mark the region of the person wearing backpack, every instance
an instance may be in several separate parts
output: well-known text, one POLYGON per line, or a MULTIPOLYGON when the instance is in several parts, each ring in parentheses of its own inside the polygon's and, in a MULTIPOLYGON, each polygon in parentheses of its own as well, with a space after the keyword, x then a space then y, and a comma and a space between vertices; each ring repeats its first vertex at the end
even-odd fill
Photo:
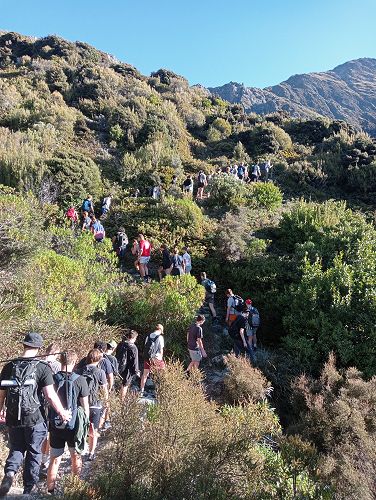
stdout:
MULTIPOLYGON (((114 384, 114 373, 112 365, 110 361, 106 356, 107 346, 107 342, 101 341, 95 341, 93 348, 98 350, 103 354, 99 362, 99 368, 103 370, 105 374, 108 386, 108 392, 111 392, 114 384)), ((75 369, 76 373, 80 373, 85 365, 87 364, 87 357, 85 357, 80 360, 75 369)))
POLYGON ((0 496, 4 496, 10 491, 14 478, 25 457, 23 473, 24 494, 30 494, 34 489, 39 479, 39 474, 42 455, 41 450, 42 445, 47 435, 47 428, 43 412, 43 406, 40 399, 42 393, 52 407, 60 417, 63 422, 68 422, 71 417, 71 412, 63 407, 53 385, 53 376, 50 368, 47 363, 37 359, 38 353, 43 344, 43 338, 37 332, 29 332, 23 340, 23 354, 18 358, 10 361, 3 367, 0 377, 0 409, 2 409, 6 399, 6 423, 8 430, 10 451, 4 467, 4 477, 0 486, 0 496))
POLYGON ((95 457, 95 452, 99 435, 98 431, 104 411, 103 402, 107 402, 108 396, 108 390, 105 372, 99 367, 99 364, 103 358, 103 354, 99 349, 95 349, 90 350, 86 358, 86 365, 80 370, 80 374, 86 379, 89 391, 89 419, 90 423, 89 432, 89 456, 88 458, 91 462, 95 457), (102 397, 99 392, 102 391, 104 401, 102 401, 102 397))
POLYGON ((207 303, 212 316, 212 322, 214 323, 218 321, 217 316, 216 310, 214 304, 215 295, 216 291, 216 287, 215 283, 211 280, 207 278, 206 272, 201 272, 200 276, 201 278, 201 285, 204 286, 205 290, 205 303, 207 303))
POLYGON ((248 333, 247 331, 248 339, 248 345, 251 350, 256 351, 257 349, 257 330, 260 325, 260 315, 258 309, 252 305, 252 300, 248 298, 245 302, 248 308, 249 313, 248 322, 248 333))
POLYGON ((172 255, 171 256, 172 267, 171 274, 173 276, 180 276, 184 274, 184 262, 183 258, 179 253, 179 251, 177 247, 175 247, 172 255))
POLYGON ((161 265, 158 269, 158 274, 160 282, 161 281, 164 273, 166 276, 170 274, 172 270, 172 264, 171 255, 168 247, 164 244, 161 245, 162 255, 162 261, 161 265))
POLYGON ((120 227, 116 235, 112 238, 113 249, 118 257, 120 270, 123 271, 125 266, 125 260, 126 250, 129 242, 128 237, 123 227, 120 227))
POLYGON ((165 364, 163 360, 164 340, 163 336, 164 332, 164 328, 162 324, 157 324, 154 332, 148 335, 145 340, 144 352, 144 356, 143 373, 141 379, 140 388, 140 392, 141 398, 144 394, 145 384, 151 370, 165 369, 165 364))
POLYGON ((81 210, 82 208, 82 212, 87 212, 90 216, 90 214, 94 214, 94 207, 91 195, 88 195, 83 202, 82 205, 81 210))
MULTIPOLYGON (((54 383, 55 389, 64 407, 71 410, 72 416, 68 422, 62 423, 60 418, 52 408, 49 413, 50 445, 50 461, 47 473, 47 485, 48 493, 54 493, 57 474, 66 443, 70 453, 72 474, 77 476, 81 473, 82 463, 81 455, 76 450, 76 446, 75 439, 79 407, 82 408, 87 418, 87 425, 89 421, 89 401, 88 403, 89 389, 86 380, 83 376, 73 373, 73 369, 77 360, 77 353, 71 350, 69 350, 62 355, 62 363, 61 370, 54 375, 54 383)), ((87 435, 88 424, 85 431, 87 435)))
POLYGON ((184 181, 182 187, 183 194, 190 195, 192 196, 193 192, 194 183, 191 175, 188 175, 186 179, 184 181))
POLYGON ((71 228, 74 230, 78 222, 78 215, 76 210, 74 206, 72 204, 68 209, 66 213, 66 216, 68 220, 71 224, 71 228))
POLYGON ((196 318, 195 323, 190 326, 187 335, 187 340, 189 353, 191 361, 187 369, 187 373, 193 368, 199 368, 199 365, 202 359, 207 357, 204 347, 203 342, 203 335, 202 326, 205 321, 205 316, 200 314, 196 318))
POLYGON ((227 289, 226 292, 227 301, 226 318, 226 322, 229 326, 236 320, 237 316, 241 313, 243 309, 244 303, 243 299, 239 296, 233 293, 232 289, 227 289))
POLYGON ((119 374, 122 379, 122 386, 120 392, 121 401, 124 401, 127 392, 135 376, 140 376, 139 363, 138 349, 135 343, 139 334, 133 330, 129 330, 123 337, 122 342, 117 347, 115 354, 116 359, 118 360, 119 370, 119 374))
POLYGON ((105 231, 103 226, 99 220, 97 220, 95 216, 93 216, 91 222, 91 227, 90 229, 94 236, 94 238, 96 242, 101 242, 104 240, 105 236, 105 231))
POLYGON ((110 195, 103 198, 101 209, 101 215, 104 216, 109 212, 112 200, 112 196, 110 195))
POLYGON ((247 321, 249 314, 247 305, 244 305, 241 314, 237 316, 236 320, 232 323, 228 330, 229 335, 232 339, 234 344, 234 352, 236 356, 243 355, 248 355, 249 351, 247 342, 246 337, 246 329, 247 321))
POLYGON ((200 171, 197 178, 198 186, 197 192, 196 199, 203 199, 204 195, 204 189, 206 185, 207 187, 207 178, 205 174, 201 169, 200 171))

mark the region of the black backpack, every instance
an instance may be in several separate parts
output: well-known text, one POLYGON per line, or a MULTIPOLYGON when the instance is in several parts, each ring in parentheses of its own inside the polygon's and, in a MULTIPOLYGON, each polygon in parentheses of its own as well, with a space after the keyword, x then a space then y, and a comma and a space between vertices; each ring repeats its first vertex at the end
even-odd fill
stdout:
POLYGON ((23 424, 24 418, 33 414, 39 410, 41 406, 41 402, 38 393, 38 383, 36 379, 36 367, 42 361, 35 360, 20 359, 12 362, 12 370, 10 380, 3 380, 1 384, 3 388, 7 388, 6 405, 8 414, 23 424))
POLYGON ((126 233, 122 232, 118 232, 120 233, 117 233, 116 238, 114 244, 114 249, 117 250, 123 248, 127 246, 129 241, 127 236, 126 233))
POLYGON ((238 312, 242 312, 244 307, 245 302, 244 301, 241 297, 237 295, 233 295, 232 300, 233 298, 233 308, 238 312))
POLYGON ((99 372, 99 368, 90 369, 86 366, 82 369, 82 376, 84 376, 86 380, 89 390, 89 406, 93 406, 97 404, 99 399, 98 397, 99 387, 99 383, 95 373, 99 372))
POLYGON ((242 316, 238 316, 235 320, 230 326, 228 330, 229 336, 233 339, 235 339, 239 337, 239 329, 240 331, 239 325, 241 317, 242 316))
POLYGON ((78 395, 74 383, 79 377, 79 375, 75 373, 69 373, 59 372, 54 375, 54 380, 56 388, 56 391, 62 404, 65 409, 71 410, 72 416, 68 422, 63 422, 61 418, 51 406, 48 414, 51 426, 56 429, 74 430, 75 428, 78 409, 78 395))
POLYGON ((149 360, 155 358, 157 351, 156 341, 157 341, 160 335, 155 336, 153 339, 149 335, 146 340, 146 341, 144 349, 144 360, 149 360))
POLYGON ((104 354, 104 358, 105 358, 110 362, 114 376, 119 375, 119 366, 118 361, 116 357, 112 355, 104 354))

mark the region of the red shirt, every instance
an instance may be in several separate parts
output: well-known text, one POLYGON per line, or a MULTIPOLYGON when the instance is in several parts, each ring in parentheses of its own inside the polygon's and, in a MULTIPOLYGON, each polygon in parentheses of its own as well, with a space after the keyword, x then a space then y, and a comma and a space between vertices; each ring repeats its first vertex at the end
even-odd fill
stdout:
POLYGON ((151 245, 149 241, 145 240, 141 240, 139 243, 139 247, 141 251, 141 256, 144 257, 150 257, 151 247, 151 245))

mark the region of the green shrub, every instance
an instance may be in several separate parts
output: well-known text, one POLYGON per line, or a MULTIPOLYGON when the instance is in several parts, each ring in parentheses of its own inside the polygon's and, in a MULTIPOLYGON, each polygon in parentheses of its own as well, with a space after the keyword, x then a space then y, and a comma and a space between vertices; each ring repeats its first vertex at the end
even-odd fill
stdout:
POLYGON ((248 195, 251 205, 264 208, 271 211, 275 210, 282 205, 283 195, 279 188, 274 184, 269 182, 267 183, 261 183, 252 183, 250 188, 250 192, 248 195))
POLYGON ((223 208, 223 207, 230 208, 236 208, 246 203, 246 198, 249 191, 248 186, 240 181, 234 176, 225 174, 219 174, 212 177, 207 189, 209 196, 207 203, 210 207, 223 208))
POLYGON ((163 323, 165 330, 165 339, 167 352, 181 355, 186 352, 186 331, 203 302, 205 293, 203 287, 197 283, 196 279, 190 275, 184 275, 179 278, 168 276, 159 283, 155 282, 148 286, 138 285, 131 285, 125 288, 113 305, 112 320, 123 323, 143 333, 150 333, 149 330, 154 328, 157 323, 163 323))

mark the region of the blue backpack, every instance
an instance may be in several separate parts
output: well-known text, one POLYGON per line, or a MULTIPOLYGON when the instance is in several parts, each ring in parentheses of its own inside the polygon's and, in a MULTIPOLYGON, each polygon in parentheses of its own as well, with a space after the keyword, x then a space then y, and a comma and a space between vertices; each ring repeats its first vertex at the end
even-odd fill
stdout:
POLYGON ((52 428, 59 429, 74 430, 75 427, 78 409, 78 396, 73 382, 78 379, 79 375, 75 373, 69 373, 59 372, 54 375, 54 379, 57 393, 64 408, 72 410, 72 418, 67 422, 62 422, 61 418, 51 406, 49 410, 49 418, 52 428))
POLYGON ((91 208, 91 202, 87 199, 85 199, 82 205, 82 211, 85 211, 90 212, 91 208))

